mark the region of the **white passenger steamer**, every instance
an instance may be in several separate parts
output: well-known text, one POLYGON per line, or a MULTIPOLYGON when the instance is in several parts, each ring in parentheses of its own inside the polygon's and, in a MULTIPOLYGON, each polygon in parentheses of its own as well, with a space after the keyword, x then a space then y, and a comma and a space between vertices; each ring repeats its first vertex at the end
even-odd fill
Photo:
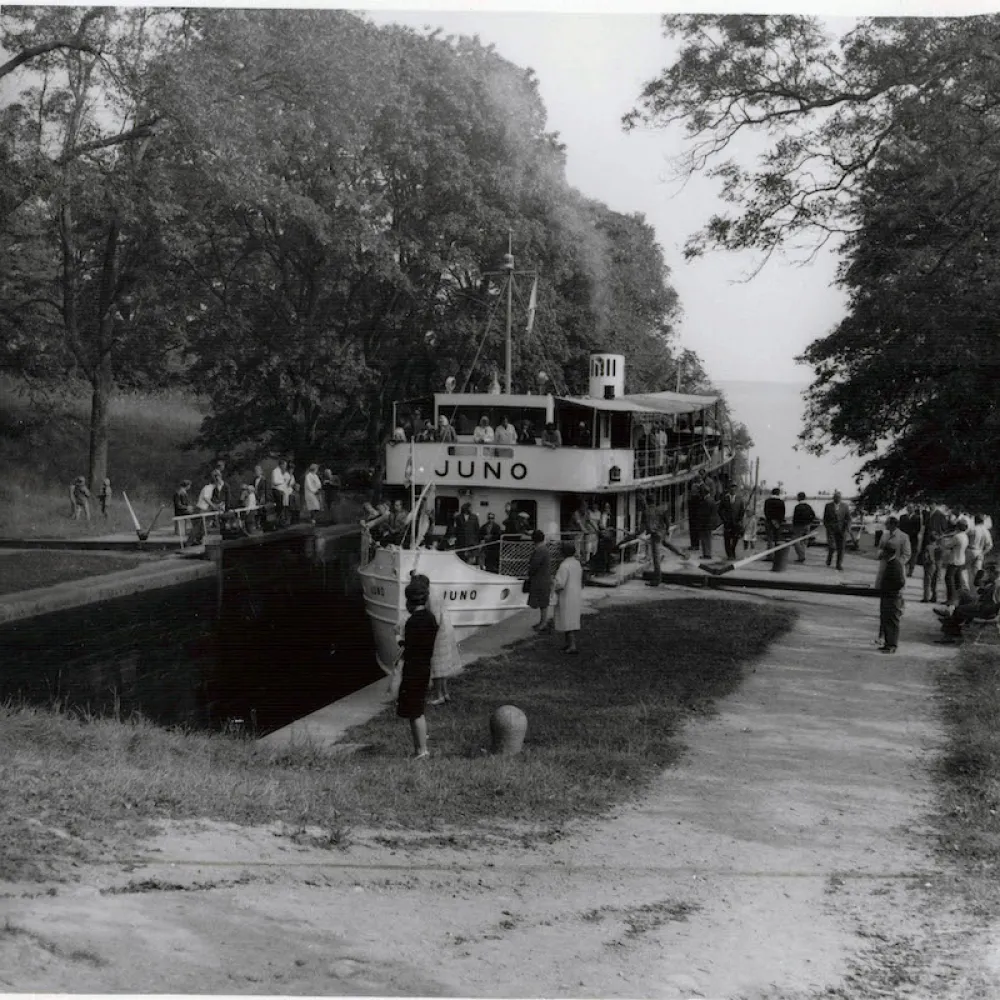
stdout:
POLYGON ((643 503, 666 506, 673 524, 685 517, 691 482, 703 470, 718 475, 733 459, 730 435, 725 433, 718 397, 668 392, 624 394, 625 358, 617 354, 594 354, 590 360, 588 397, 511 393, 508 362, 507 393, 448 392, 394 406, 394 427, 446 416, 458 435, 456 442, 393 442, 386 445, 385 496, 403 498, 417 515, 402 545, 377 546, 364 539, 360 574, 381 668, 390 673, 396 661, 405 607, 403 591, 414 571, 428 576, 434 594, 448 610, 459 641, 524 609, 527 599, 521 588, 533 546, 529 534, 539 528, 555 549, 562 538, 575 537, 570 522, 582 499, 610 508, 610 522, 619 541, 640 533, 643 503), (485 569, 481 553, 428 547, 420 541, 441 544, 453 534, 450 527, 463 504, 469 503, 481 526, 491 512, 499 525, 516 518, 520 531, 502 535, 497 568, 485 569), (495 429, 505 415, 516 430, 530 422, 531 438, 514 444, 476 443, 472 434, 484 415, 495 429), (542 445, 543 428, 552 422, 559 430, 563 444, 553 449, 542 445))

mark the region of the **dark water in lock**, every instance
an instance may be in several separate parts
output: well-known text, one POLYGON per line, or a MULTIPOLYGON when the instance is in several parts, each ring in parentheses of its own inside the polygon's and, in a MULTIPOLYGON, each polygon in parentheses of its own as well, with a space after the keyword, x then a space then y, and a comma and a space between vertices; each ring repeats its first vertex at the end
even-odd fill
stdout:
POLYGON ((222 574, 184 583, 0 625, 0 699, 21 699, 46 706, 54 701, 98 714, 139 712, 156 723, 206 729, 238 729, 257 736, 275 730, 380 678, 371 631, 356 580, 356 540, 349 529, 326 539, 324 559, 316 559, 316 540, 302 534, 267 537, 223 551, 222 574))

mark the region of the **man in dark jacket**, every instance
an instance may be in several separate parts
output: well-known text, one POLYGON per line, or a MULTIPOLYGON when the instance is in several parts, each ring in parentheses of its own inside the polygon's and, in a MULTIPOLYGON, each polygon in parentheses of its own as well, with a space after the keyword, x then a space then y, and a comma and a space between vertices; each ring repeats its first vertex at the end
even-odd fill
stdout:
POLYGON ((827 567, 831 565, 835 553, 836 555, 836 570, 843 570, 843 558, 846 536, 850 527, 851 515, 849 506, 843 501, 841 492, 837 490, 833 495, 833 499, 824 506, 823 522, 827 537, 827 567))
POLYGON ((723 525, 723 533, 726 556, 731 559, 736 557, 737 545, 743 530, 743 523, 746 511, 745 501, 736 493, 734 484, 728 483, 719 505, 718 513, 723 525))
POLYGON ((813 523, 817 520, 814 509, 806 501, 806 494, 800 491, 797 495, 797 502, 792 515, 792 532, 794 538, 799 539, 794 546, 798 563, 805 563, 807 543, 804 538, 812 528, 813 523))
POLYGON ((657 505, 649 505, 645 507, 641 520, 641 528, 650 535, 650 555, 652 579, 646 585, 654 588, 662 583, 662 573, 660 561, 660 548, 666 548, 686 563, 690 563, 690 556, 669 541, 671 525, 670 520, 670 507, 666 504, 657 505))
POLYGON ((763 513, 765 524, 766 548, 770 549, 778 545, 780 541, 780 533, 786 517, 786 510, 785 503, 781 496, 780 488, 772 488, 772 493, 765 501, 763 507, 763 513))
POLYGON ((452 533, 456 540, 456 546, 462 559, 469 563, 478 564, 478 548, 480 541, 480 525, 476 516, 472 511, 472 504, 467 502, 462 505, 460 513, 455 520, 452 533))
POLYGON ((939 503, 931 510, 927 516, 918 559, 923 568, 923 592, 922 603, 937 603, 938 583, 944 579, 944 554, 940 542, 949 529, 948 515, 939 503))
POLYGON ((502 531, 500 526, 496 521, 495 516, 492 512, 487 515, 487 520, 480 530, 480 540, 483 545, 484 567, 489 572, 498 573, 500 562, 500 542, 502 531))
POLYGON ((713 532, 721 523, 718 502, 710 495, 701 497, 697 509, 697 518, 698 536, 702 557, 706 559, 712 559, 712 544, 713 532))
POLYGON ((913 575, 915 560, 920 547, 919 542, 921 531, 923 526, 921 514, 913 504, 908 504, 905 513, 899 518, 899 527, 909 538, 910 542, 911 558, 906 567, 908 577, 913 575))
POLYGON ((697 550, 699 546, 699 515, 698 508, 706 492, 702 480, 696 480, 691 486, 688 499, 688 512, 690 543, 691 550, 697 550))

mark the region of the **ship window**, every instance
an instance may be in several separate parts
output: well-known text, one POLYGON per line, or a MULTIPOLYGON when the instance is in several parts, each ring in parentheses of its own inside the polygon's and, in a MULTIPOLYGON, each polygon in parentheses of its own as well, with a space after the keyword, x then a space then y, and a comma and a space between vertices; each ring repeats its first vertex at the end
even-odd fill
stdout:
POLYGON ((459 507, 459 502, 457 497, 435 496, 434 520, 435 526, 450 526, 458 513, 459 507))
POLYGON ((537 526, 537 501, 533 499, 519 498, 511 501, 511 514, 519 522, 519 526, 522 531, 529 532, 534 531, 537 526), (526 520, 518 516, 523 513, 528 515, 527 524, 520 524, 526 520))

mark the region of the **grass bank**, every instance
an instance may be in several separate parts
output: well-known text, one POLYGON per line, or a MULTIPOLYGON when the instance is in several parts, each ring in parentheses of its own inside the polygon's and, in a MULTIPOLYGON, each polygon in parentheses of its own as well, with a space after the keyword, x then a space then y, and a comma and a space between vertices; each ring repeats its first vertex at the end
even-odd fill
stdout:
POLYGON ((215 735, 162 730, 142 720, 86 719, 66 712, 10 707, 0 710, 0 827, 0 879, 37 876, 68 858, 117 854, 154 819, 206 818, 254 825, 283 822, 292 830, 309 830, 312 841, 332 846, 347 842, 352 826, 380 829, 386 837, 401 829, 551 835, 572 819, 595 815, 640 792, 683 751, 683 720, 712 711, 716 700, 735 690, 751 662, 792 625, 793 612, 737 602, 682 600, 605 611, 585 623, 583 655, 561 656, 551 636, 528 639, 504 655, 479 663, 453 682, 453 705, 428 711, 433 758, 412 762, 407 725, 389 712, 352 732, 351 739, 368 745, 365 752, 344 755, 307 744, 279 749, 215 735), (488 715, 504 702, 518 704, 530 718, 526 750, 516 758, 488 756, 488 715))
MULTIPOLYGON (((964 645, 937 678, 946 732, 946 747, 938 770, 940 803, 938 820, 941 850, 955 860, 973 867, 981 877, 985 870, 994 875, 1000 873, 1000 644, 993 636, 992 641, 976 645, 964 645)), ((1000 914, 1000 891, 993 887, 991 909, 1000 914)))
POLYGON ((56 551, 0 551, 0 595, 11 594, 64 582, 87 578, 134 568, 147 560, 140 557, 56 551))
POLYGON ((129 392, 116 394, 112 399, 108 473, 116 496, 107 522, 100 515, 98 502, 92 503, 92 522, 72 521, 68 489, 75 476, 87 474, 89 447, 89 395, 84 389, 72 390, 45 403, 25 397, 17 381, 3 376, 0 380, 0 534, 8 536, 86 537, 120 531, 133 532, 133 525, 120 493, 126 490, 144 527, 151 521, 160 503, 169 501, 177 482, 183 478, 199 479, 206 471, 212 457, 208 452, 184 448, 197 432, 206 409, 196 398, 177 392, 129 392))
MULTIPOLYGON (((149 527, 162 504, 157 527, 171 526, 172 496, 181 479, 192 479, 196 493, 206 481, 214 456, 211 452, 187 447, 197 434, 207 409, 205 402, 186 392, 118 392, 112 397, 108 471, 114 493, 108 518, 102 517, 96 496, 100 486, 92 484, 91 520, 73 520, 68 488, 76 476, 88 474, 90 395, 80 386, 46 402, 30 399, 16 380, 0 375, 0 536, 17 537, 91 538, 112 533, 134 534, 134 524, 121 495, 126 492, 144 530, 149 527)), ((345 494, 335 513, 337 521, 355 520, 361 504, 353 494, 345 494)), ((251 476, 252 468, 229 468, 231 488, 238 499, 238 484, 251 476)), ((265 472, 273 468, 273 461, 264 460, 265 472)))

